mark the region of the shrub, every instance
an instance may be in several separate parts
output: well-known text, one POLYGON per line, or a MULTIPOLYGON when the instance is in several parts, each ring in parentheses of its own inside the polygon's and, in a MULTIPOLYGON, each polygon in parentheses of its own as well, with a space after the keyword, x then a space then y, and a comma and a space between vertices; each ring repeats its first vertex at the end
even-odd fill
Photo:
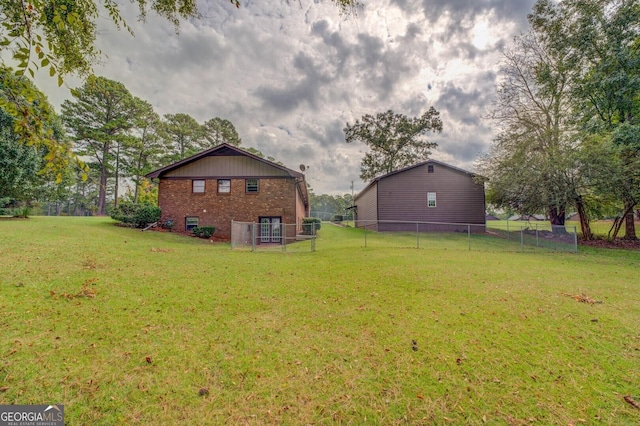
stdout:
POLYGON ((158 222, 161 216, 161 209, 158 207, 150 204, 141 204, 136 216, 136 220, 135 221, 136 227, 143 227, 149 224, 154 222, 158 222))
POLYGON ((303 234, 308 235, 313 235, 315 229, 316 233, 321 227, 321 220, 318 218, 303 218, 302 231, 303 234))
POLYGON ((196 227, 192 229, 192 233, 196 236, 207 239, 211 237, 214 233, 216 229, 216 227, 212 226, 204 226, 202 227, 196 227))
POLYGON ((11 203, 11 199, 7 197, 0 197, 0 215, 11 215, 15 214, 13 209, 9 207, 11 203))
POLYGON ((25 206, 17 209, 14 212, 14 217, 19 218, 28 218, 28 217, 30 213, 30 208, 25 206))
POLYGON ((161 208, 146 203, 142 204, 136 204, 129 202, 121 202, 117 207, 112 210, 111 216, 114 220, 140 228, 145 227, 147 224, 159 221, 161 214, 161 208))

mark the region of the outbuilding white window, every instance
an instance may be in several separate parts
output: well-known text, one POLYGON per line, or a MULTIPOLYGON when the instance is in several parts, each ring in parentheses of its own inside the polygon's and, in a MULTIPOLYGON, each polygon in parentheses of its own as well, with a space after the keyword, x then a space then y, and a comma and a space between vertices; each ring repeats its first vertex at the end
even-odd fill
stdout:
POLYGON ((192 192, 195 193, 204 193, 205 191, 205 180, 201 179, 203 180, 197 179, 199 180, 193 180, 192 183, 192 192))
POLYGON ((427 206, 431 208, 433 207, 434 209, 436 206, 436 193, 434 192, 428 192, 427 195, 427 206))

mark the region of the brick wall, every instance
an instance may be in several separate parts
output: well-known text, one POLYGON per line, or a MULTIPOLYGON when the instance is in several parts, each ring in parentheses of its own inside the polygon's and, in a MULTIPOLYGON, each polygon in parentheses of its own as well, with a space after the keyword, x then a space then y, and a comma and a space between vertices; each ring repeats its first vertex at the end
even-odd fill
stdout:
POLYGON ((185 231, 185 217, 190 216, 199 217, 199 226, 216 226, 215 237, 229 238, 231 230, 231 221, 258 222, 260 216, 281 216, 284 224, 296 223, 296 197, 295 178, 259 178, 259 192, 255 194, 245 194, 245 179, 231 179, 231 193, 217 194, 217 179, 206 179, 205 186, 205 193, 192 194, 192 179, 161 179, 159 186, 159 205, 162 210, 162 220, 174 219, 174 230, 185 231))

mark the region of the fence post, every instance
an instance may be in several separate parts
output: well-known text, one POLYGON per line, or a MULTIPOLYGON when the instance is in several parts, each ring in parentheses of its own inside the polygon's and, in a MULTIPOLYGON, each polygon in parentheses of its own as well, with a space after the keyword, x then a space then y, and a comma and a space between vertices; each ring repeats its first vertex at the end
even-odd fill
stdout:
POLYGON ((313 229, 311 245, 311 251, 314 252, 315 252, 315 243, 317 236, 317 232, 315 228, 316 228, 314 223, 313 229))
POLYGON ((251 225, 252 243, 252 251, 256 251, 256 228, 255 223, 252 223, 251 225))
MULTIPOLYGON (((538 225, 536 222, 536 247, 539 247, 539 236, 538 229, 538 225)), ((553 226, 552 224, 552 228, 553 230, 553 226)))
POLYGON ((364 231, 364 244, 365 242, 364 246, 366 249, 367 245, 367 229, 365 224, 364 231))
POLYGON ((235 249, 234 248, 234 233, 235 225, 234 227, 234 222, 232 219, 231 224, 231 250, 235 249))
POLYGON ((280 236, 281 240, 280 242, 282 246, 282 251, 285 252, 286 252, 286 236, 287 228, 286 224, 282 224, 282 223, 278 226, 280 226, 280 236))
POLYGON ((521 251, 524 252, 524 233, 522 225, 520 229, 521 245, 521 251))
POLYGON ((507 218, 507 240, 510 241, 510 235, 509 226, 509 222, 507 218))
POLYGON ((416 236, 417 246, 418 250, 420 248, 419 239, 419 224, 420 223, 416 222, 416 236))
POLYGON ((471 248, 471 237, 470 228, 470 224, 467 225, 468 241, 468 249, 470 252, 471 248))
POLYGON ((574 226, 574 252, 577 253, 578 251, 577 233, 577 226, 574 226))

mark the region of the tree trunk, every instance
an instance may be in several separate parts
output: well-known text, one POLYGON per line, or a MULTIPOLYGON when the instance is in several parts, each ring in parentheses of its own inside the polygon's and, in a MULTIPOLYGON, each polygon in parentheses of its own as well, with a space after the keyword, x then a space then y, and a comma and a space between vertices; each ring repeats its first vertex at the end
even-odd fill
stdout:
POLYGON ((565 206, 550 206, 548 211, 549 217, 552 227, 552 232, 557 233, 566 233, 566 229, 564 228, 565 222, 565 206))
POLYGON ((100 178, 99 191, 97 211, 97 215, 102 216, 106 215, 106 202, 107 182, 108 174, 107 165, 109 150, 109 144, 110 143, 106 142, 103 147, 100 178))
POLYGON ((624 239, 629 240, 636 240, 637 238, 635 230, 634 214, 634 210, 635 204, 631 204, 631 202, 628 202, 627 210, 627 214, 625 216, 625 235, 624 239))
POLYGON ((117 208, 118 204, 119 182, 119 173, 120 151, 120 145, 118 142, 117 146, 116 153, 115 178, 114 199, 114 207, 117 208))
POLYGON ((107 180, 107 173, 106 166, 104 163, 101 168, 101 172, 99 188, 98 206, 97 213, 100 217, 106 215, 106 202, 107 180))
POLYGON ((583 239, 588 241, 593 239, 593 235, 590 226, 589 219, 586 213, 584 204, 581 197, 576 198, 576 205, 578 213, 580 220, 581 231, 583 236, 583 239))
POLYGON ((142 177, 140 174, 142 159, 142 152, 138 157, 136 168, 136 172, 137 176, 135 181, 134 196, 134 204, 138 204, 139 190, 140 184, 142 177))
POLYGON ((635 228, 633 221, 633 209, 636 203, 633 203, 629 201, 625 201, 625 208, 623 214, 615 219, 613 224, 609 232, 609 239, 612 240, 616 238, 624 220, 626 223, 625 232, 630 232, 625 237, 625 239, 636 239, 635 228), (631 213, 631 225, 630 227, 628 217, 631 213))

